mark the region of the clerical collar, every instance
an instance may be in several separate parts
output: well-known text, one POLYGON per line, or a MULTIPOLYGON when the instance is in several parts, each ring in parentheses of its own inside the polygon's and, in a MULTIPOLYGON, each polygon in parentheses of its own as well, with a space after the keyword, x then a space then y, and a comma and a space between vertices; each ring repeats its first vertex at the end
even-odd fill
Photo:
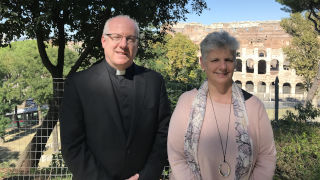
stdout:
POLYGON ((114 68, 106 61, 106 65, 109 72, 111 74, 114 76, 116 76, 121 75, 130 78, 128 79, 132 79, 132 78, 134 74, 134 63, 132 63, 132 65, 126 69, 122 71, 120 70, 118 70, 114 68))
POLYGON ((116 70, 116 75, 125 75, 126 74, 126 70, 116 70))

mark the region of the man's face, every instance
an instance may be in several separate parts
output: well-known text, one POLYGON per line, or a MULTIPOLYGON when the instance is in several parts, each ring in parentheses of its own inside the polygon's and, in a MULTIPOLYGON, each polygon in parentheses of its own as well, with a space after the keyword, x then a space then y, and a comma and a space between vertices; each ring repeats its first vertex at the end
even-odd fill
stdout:
POLYGON ((108 30, 107 34, 112 34, 110 35, 102 35, 101 42, 104 49, 105 57, 108 63, 114 68, 119 70, 123 70, 127 68, 132 64, 138 49, 138 40, 132 43, 132 37, 137 37, 134 21, 126 18, 120 17, 114 19, 109 22, 108 30), (119 38, 119 34, 123 36, 123 39, 119 38))

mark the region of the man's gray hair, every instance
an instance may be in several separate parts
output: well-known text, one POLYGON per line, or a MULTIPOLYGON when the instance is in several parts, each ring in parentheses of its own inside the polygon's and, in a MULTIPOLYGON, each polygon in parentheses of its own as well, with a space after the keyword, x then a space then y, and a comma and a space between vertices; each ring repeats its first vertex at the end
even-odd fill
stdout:
POLYGON ((110 18, 106 21, 105 26, 104 24, 103 34, 107 34, 109 30, 109 24, 113 19, 118 18, 126 18, 130 20, 134 23, 136 32, 136 36, 139 37, 139 27, 138 22, 134 19, 127 15, 117 15, 117 16, 110 18))
POLYGON ((211 50, 217 50, 215 49, 225 48, 230 50, 233 56, 234 61, 236 58, 236 52, 239 47, 239 43, 236 38, 232 37, 234 36, 229 35, 229 33, 225 31, 220 31, 218 32, 214 32, 210 33, 204 38, 200 44, 200 48, 203 61, 204 59, 205 61, 206 57, 211 50))

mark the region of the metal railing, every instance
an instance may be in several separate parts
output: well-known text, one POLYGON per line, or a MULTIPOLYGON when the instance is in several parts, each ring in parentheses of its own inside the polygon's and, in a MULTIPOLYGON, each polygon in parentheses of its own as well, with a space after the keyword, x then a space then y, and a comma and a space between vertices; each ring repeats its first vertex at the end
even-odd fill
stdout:
MULTIPOLYGON (((60 138, 59 123, 58 119, 52 119, 52 117, 58 117, 58 111, 59 107, 54 107, 53 110, 47 109, 43 109, 42 111, 32 112, 33 114, 25 116, 20 116, 25 118, 19 119, 19 127, 17 127, 17 122, 14 120, 6 130, 5 141, 0 143, 0 179, 72 179, 72 174, 65 165, 60 152, 61 147, 60 138)), ((192 85, 174 82, 166 82, 167 90, 173 109, 180 95, 184 92, 198 87, 198 85, 192 85)), ((162 180, 168 179, 170 169, 167 165, 163 171, 162 180)), ((51 101, 50 106, 59 106, 62 97, 57 97, 51 101)), ((293 107, 297 102, 283 102, 281 107, 293 107)), ((57 91, 63 91, 63 82, 59 81, 57 85, 57 91)), ((266 108, 273 108, 275 103, 271 102, 265 102, 266 108)))

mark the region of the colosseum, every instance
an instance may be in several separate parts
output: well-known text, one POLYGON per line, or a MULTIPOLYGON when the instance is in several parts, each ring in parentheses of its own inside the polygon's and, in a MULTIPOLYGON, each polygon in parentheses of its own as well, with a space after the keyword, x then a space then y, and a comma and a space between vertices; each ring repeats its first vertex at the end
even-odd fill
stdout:
POLYGON ((204 37, 210 32, 224 30, 236 37, 240 43, 240 47, 237 53, 236 66, 235 72, 233 77, 235 82, 244 89, 256 95, 261 99, 266 101, 270 101, 274 99, 275 79, 279 77, 279 98, 285 100, 301 100, 306 97, 306 93, 303 87, 303 80, 301 76, 297 76, 294 69, 289 69, 289 64, 282 50, 283 47, 289 45, 291 39, 290 35, 285 32, 280 25, 280 21, 252 21, 248 22, 220 23, 215 23, 208 25, 204 25, 197 23, 179 23, 173 26, 174 33, 181 33, 188 36, 194 43, 199 44, 204 37))

